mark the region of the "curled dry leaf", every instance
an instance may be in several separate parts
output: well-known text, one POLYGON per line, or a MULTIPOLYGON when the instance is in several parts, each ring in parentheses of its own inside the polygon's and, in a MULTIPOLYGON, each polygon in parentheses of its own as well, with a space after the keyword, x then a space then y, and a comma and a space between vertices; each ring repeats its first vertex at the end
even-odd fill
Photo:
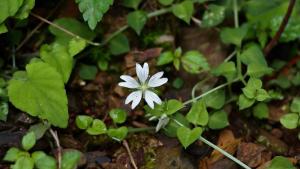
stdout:
MULTIPOLYGON (((235 137, 232 131, 231 130, 225 129, 220 134, 218 141, 217 146, 221 148, 227 152, 231 154, 233 154, 236 152, 238 144, 240 143, 241 139, 235 137)), ((211 155, 210 159, 210 163, 212 164, 221 159, 224 158, 224 155, 219 152, 220 151, 214 150, 211 155)))

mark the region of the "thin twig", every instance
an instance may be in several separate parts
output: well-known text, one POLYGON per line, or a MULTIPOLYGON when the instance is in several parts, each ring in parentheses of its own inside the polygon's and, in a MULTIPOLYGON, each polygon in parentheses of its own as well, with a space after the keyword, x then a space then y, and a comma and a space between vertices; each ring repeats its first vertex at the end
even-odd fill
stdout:
POLYGON ((133 169, 138 169, 138 168, 135 162, 131 152, 127 141, 125 140, 124 139, 123 144, 128 154, 133 167, 135 168, 133 169))
POLYGON ((288 22, 293 10, 293 8, 295 4, 296 0, 290 0, 288 8, 286 13, 284 17, 278 30, 275 35, 265 48, 264 51, 265 56, 267 56, 271 50, 278 42, 278 41, 280 38, 285 29, 286 25, 287 27, 288 22))
MULTIPOLYGON (((27 35, 21 43, 17 46, 16 51, 19 51, 23 46, 23 45, 27 43, 34 34, 44 23, 45 22, 41 22, 28 34, 27 35)), ((48 15, 46 18, 47 19, 53 15, 60 6, 63 1, 60 1, 56 6, 48 15)))
POLYGON ((51 134, 54 139, 55 143, 57 147, 57 151, 58 165, 58 169, 61 169, 61 165, 62 153, 62 148, 61 148, 59 139, 56 131, 55 131, 50 128, 49 130, 51 134))
POLYGON ((85 40, 88 44, 95 46, 101 46, 101 44, 99 43, 93 42, 89 40, 79 36, 80 35, 77 35, 70 31, 64 28, 59 25, 52 22, 36 14, 32 13, 30 13, 31 15, 40 20, 60 30, 73 37, 85 40))

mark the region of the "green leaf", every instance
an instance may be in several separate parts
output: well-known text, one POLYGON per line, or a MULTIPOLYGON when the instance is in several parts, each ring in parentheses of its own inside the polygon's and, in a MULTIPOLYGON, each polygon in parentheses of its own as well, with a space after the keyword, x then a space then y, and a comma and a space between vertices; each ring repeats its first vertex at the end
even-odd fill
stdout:
POLYGON ((277 156, 273 158, 271 162, 271 164, 268 168, 267 166, 267 169, 296 169, 296 167, 294 167, 292 163, 286 158, 281 156, 277 156))
POLYGON ((52 156, 48 156, 48 155, 41 151, 37 151, 32 153, 32 159, 34 160, 35 166, 38 169, 56 169, 57 167, 56 160, 52 156))
POLYGON ((24 19, 28 17, 31 10, 33 8, 35 4, 35 0, 24 0, 23 4, 22 5, 18 10, 18 11, 14 17, 20 19, 24 19))
POLYGON ((8 30, 5 24, 3 23, 1 24, 0 25, 0 34, 8 32, 8 30))
POLYGON ((147 13, 143 11, 139 10, 140 11, 135 11, 128 14, 127 16, 127 20, 128 26, 129 26, 134 29, 137 34, 140 35, 141 31, 142 30, 144 26, 147 21, 147 13))
POLYGON ((0 11, 0 23, 3 23, 8 17, 13 16, 14 16, 22 5, 23 4, 23 0, 1 0, 0 3, 1 10, 0 11))
POLYGON ((56 69, 56 71, 60 73, 65 83, 67 82, 71 73, 73 66, 73 59, 72 57, 69 53, 67 47, 58 43, 54 43, 50 45, 48 45, 46 44, 41 47, 40 52, 40 56, 42 59, 43 60, 54 68, 56 69))
POLYGON ((84 130, 88 128, 92 124, 93 120, 93 118, 87 115, 78 115, 76 118, 75 122, 77 127, 80 129, 84 129, 84 130))
POLYGON ((61 167, 62 165, 61 169, 72 169, 77 168, 77 165, 79 161, 81 156, 82 156, 81 152, 80 152, 77 150, 69 150, 71 149, 64 151, 62 157, 62 162, 61 167))
POLYGON ((246 26, 241 26, 243 27, 235 28, 222 28, 220 36, 222 41, 226 44, 233 44, 237 46, 241 46, 242 41, 245 37, 247 33, 248 29, 248 27, 246 26))
MULTIPOLYGON (((286 12, 288 8, 289 3, 288 2, 290 1, 282 0, 275 0, 268 2, 257 0, 253 0, 246 3, 245 4, 246 14, 247 18, 249 21, 257 31, 261 31, 268 32, 269 36, 272 37, 276 34, 286 12)), ((286 42, 297 39, 299 36, 300 32, 299 25, 300 27, 298 14, 299 12, 299 5, 295 5, 295 9, 294 9, 292 14, 289 19, 289 21, 283 32, 280 37, 280 42, 286 42)), ((260 35, 261 34, 256 35, 259 37, 260 35)))
POLYGON ((291 87, 291 82, 288 77, 283 75, 280 75, 276 78, 278 79, 271 80, 269 83, 269 84, 274 85, 276 85, 284 89, 289 89, 287 88, 291 87))
POLYGON ((269 98, 270 98, 270 96, 266 90, 262 89, 258 89, 255 97, 257 101, 263 101, 269 98))
POLYGON ((32 131, 27 133, 25 134, 27 135, 23 136, 22 141, 22 145, 23 149, 27 151, 29 150, 35 145, 36 141, 36 137, 34 133, 34 131, 33 133, 32 131))
POLYGON ((260 102, 262 103, 258 103, 255 107, 254 105, 253 112, 254 117, 258 118, 259 119, 267 119, 269 116, 269 109, 266 103, 260 102))
POLYGON ((231 62, 224 62, 222 63, 212 70, 212 74, 217 75, 215 76, 220 76, 220 75, 224 76, 227 80, 228 81, 232 81, 237 75, 237 70, 234 62, 230 61, 231 62))
POLYGON ((172 6, 172 11, 175 16, 189 24, 193 14, 194 10, 194 6, 192 1, 190 0, 186 0, 178 4, 176 4, 172 6))
POLYGON ((209 70, 209 65, 205 57, 198 51, 192 50, 193 51, 189 51, 184 54, 181 59, 182 65, 185 70, 190 73, 194 73, 194 74, 198 73, 202 70, 209 70))
POLYGON ((220 89, 218 90, 217 90, 204 97, 205 103, 206 106, 214 109, 220 109, 224 106, 225 102, 225 91, 224 89, 220 89))
POLYGON ((249 107, 253 105, 255 101, 255 99, 251 99, 247 98, 244 94, 241 94, 239 97, 238 103, 239 107, 239 110, 242 110, 249 107))
POLYGON ((272 68, 265 66, 260 65, 253 63, 254 64, 249 64, 247 68, 247 74, 251 77, 259 78, 265 75, 271 74, 273 70, 272 68))
POLYGON ((174 58, 174 56, 173 52, 169 51, 168 51, 161 53, 161 54, 158 58, 156 65, 159 66, 168 64, 173 62, 174 58))
POLYGON ((195 125, 200 125, 204 126, 207 125, 209 118, 208 111, 207 113, 205 102, 204 100, 199 100, 195 102, 194 102, 190 110, 186 116, 187 120, 195 125))
POLYGON ((113 4, 113 0, 76 0, 76 4, 77 2, 79 5, 79 9, 80 11, 83 15, 84 20, 88 22, 89 27, 93 30, 96 28, 98 22, 100 22, 104 14, 108 11, 109 7, 113 4))
POLYGON ((294 98, 293 98, 290 108, 291 112, 298 113, 300 113, 300 97, 296 97, 294 98))
MULTIPOLYGON (((73 18, 60 18, 55 20, 54 19, 53 23, 58 25, 71 32, 81 37, 86 39, 91 40, 97 35, 92 31, 84 24, 73 18)), ((50 26, 49 28, 50 32, 54 35, 59 39, 62 39, 67 42, 75 38, 61 30, 56 28, 57 27, 50 26)))
POLYGON ((26 65, 26 71, 19 71, 13 74, 13 78, 9 81, 8 92, 9 99, 12 104, 19 109, 33 116, 38 116, 42 119, 45 119, 55 126, 63 128, 67 127, 68 121, 68 115, 67 98, 65 90, 63 81, 59 73, 53 68, 47 64, 40 62, 32 63, 26 65))
POLYGON ((116 123, 124 123, 126 120, 127 116, 127 112, 123 109, 116 108, 118 109, 113 109, 109 112, 109 116, 111 117, 115 124, 116 123))
POLYGON ((130 49, 128 38, 123 34, 120 34, 118 35, 112 39, 109 43, 109 47, 110 51, 113 55, 118 55, 123 54, 129 51, 130 49))
POLYGON ((182 126, 181 125, 189 127, 190 125, 189 120, 188 122, 186 118, 185 117, 185 116, 180 113, 176 113, 171 116, 172 118, 170 119, 168 123, 163 129, 164 134, 168 136, 169 137, 176 137, 177 135, 177 129, 182 126))
POLYGON ((171 5, 172 4, 174 0, 158 0, 160 4, 167 6, 167 5, 171 5))
POLYGON ((76 55, 82 51, 86 46, 87 44, 85 40, 81 39, 74 38, 70 40, 68 44, 68 51, 71 56, 72 57, 76 55))
POLYGON ((88 134, 93 135, 98 135, 103 134, 107 132, 107 129, 105 124, 102 120, 96 119, 94 119, 91 126, 86 130, 88 134))
POLYGON ((123 0, 122 4, 126 7, 130 8, 137 9, 139 5, 142 1, 143 0, 123 0))
POLYGON ((177 129, 177 136, 180 142, 184 147, 185 148, 186 148, 195 141, 201 136, 203 130, 201 129, 203 128, 197 127, 196 127, 193 129, 192 130, 186 127, 181 127, 177 129))
POLYGON ((34 163, 33 159, 29 158, 31 157, 25 156, 21 156, 21 157, 17 159, 16 163, 13 166, 12 164, 12 169, 33 169, 34 167, 34 163))
POLYGON ((250 44, 249 46, 248 44, 242 52, 240 56, 241 61, 245 64, 247 65, 254 64, 262 66, 267 67, 267 62, 261 48, 256 44, 250 44))
POLYGON ((41 122, 30 126, 29 130, 28 131, 30 132, 34 132, 36 139, 37 140, 41 138, 42 138, 46 131, 50 128, 50 124, 46 123, 43 123, 41 122))
POLYGON ((108 135, 112 138, 117 141, 121 141, 126 138, 128 132, 128 128, 124 126, 121 127, 116 129, 110 128, 107 132, 108 135))
POLYGON ((8 103, 6 102, 1 101, 0 104, 0 120, 5 121, 7 120, 8 110, 9 112, 8 107, 8 103))
POLYGON ((255 98, 257 94, 257 90, 260 89, 261 89, 262 85, 262 81, 259 79, 254 78, 250 78, 248 81, 247 85, 242 90, 244 94, 247 98, 251 99, 255 98))
POLYGON ((95 79, 96 76, 98 71, 96 66, 88 65, 84 65, 84 64, 80 66, 79 75, 81 79, 86 80, 91 80, 95 79))
POLYGON ((221 110, 221 111, 214 112, 209 118, 209 120, 208 124, 209 128, 214 129, 220 129, 224 128, 229 125, 227 114, 226 112, 221 110))
POLYGON ((290 113, 283 115, 280 119, 280 123, 286 128, 290 129, 294 129, 297 128, 299 119, 299 114, 295 113, 290 113))
POLYGON ((202 20, 201 26, 205 27, 206 28, 213 27, 219 24, 224 20, 225 16, 225 8, 224 6, 214 5, 209 5, 207 10, 204 13, 202 20))
POLYGON ((12 147, 6 152, 6 153, 3 159, 5 161, 14 162, 18 159, 20 151, 18 148, 12 147))
POLYGON ((183 103, 178 100, 174 99, 171 99, 167 101, 165 109, 165 114, 170 115, 175 113, 184 107, 183 103))

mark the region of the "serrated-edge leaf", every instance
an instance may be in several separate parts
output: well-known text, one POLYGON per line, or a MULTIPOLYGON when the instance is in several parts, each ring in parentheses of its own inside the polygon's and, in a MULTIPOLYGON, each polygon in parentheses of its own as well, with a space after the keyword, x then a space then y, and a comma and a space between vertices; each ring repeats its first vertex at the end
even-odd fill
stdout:
POLYGON ((94 30, 98 22, 100 22, 104 14, 108 11, 109 7, 113 4, 113 0, 76 0, 76 1, 79 5, 79 9, 80 11, 83 15, 84 20, 88 22, 89 27, 93 30, 94 30))

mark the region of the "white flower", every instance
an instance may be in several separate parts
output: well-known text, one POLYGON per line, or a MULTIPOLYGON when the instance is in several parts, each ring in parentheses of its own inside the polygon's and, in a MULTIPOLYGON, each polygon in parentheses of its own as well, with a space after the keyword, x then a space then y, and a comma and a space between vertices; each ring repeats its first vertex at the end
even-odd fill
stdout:
POLYGON ((134 91, 128 95, 125 101, 125 104, 132 102, 131 107, 133 109, 138 105, 142 98, 143 97, 149 106, 149 107, 153 109, 154 107, 154 103, 161 104, 162 102, 160 98, 159 98, 157 94, 151 91, 152 88, 160 86, 166 83, 169 80, 166 78, 162 78, 163 74, 163 72, 159 72, 155 74, 149 78, 149 67, 147 63, 144 63, 143 68, 140 64, 136 64, 136 72, 138 79, 139 80, 137 80, 130 76, 126 75, 121 75, 120 78, 125 81, 121 83, 120 81, 119 86, 125 87, 131 89, 136 89, 136 91, 134 91))

